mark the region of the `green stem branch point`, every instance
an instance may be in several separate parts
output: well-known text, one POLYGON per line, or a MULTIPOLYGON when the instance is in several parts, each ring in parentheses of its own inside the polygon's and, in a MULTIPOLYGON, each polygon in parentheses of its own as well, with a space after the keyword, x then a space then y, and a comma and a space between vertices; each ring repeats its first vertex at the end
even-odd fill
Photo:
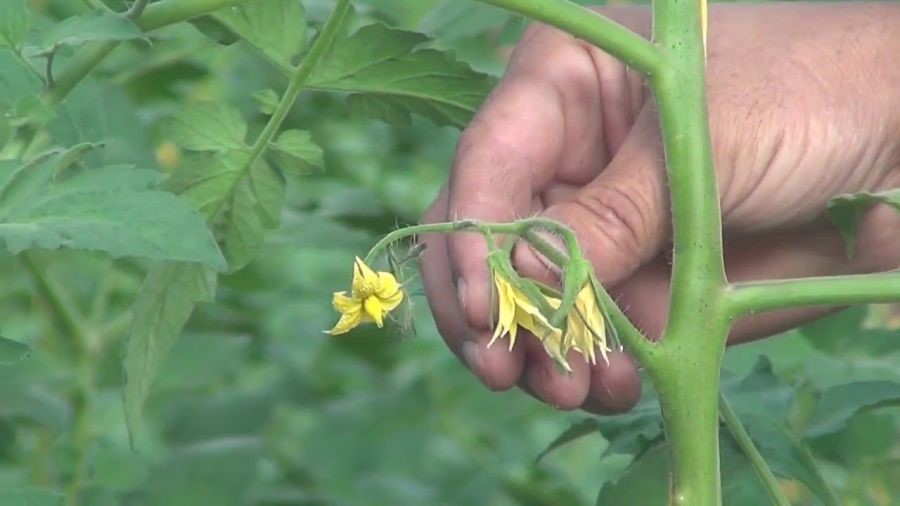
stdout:
POLYGON ((655 45, 640 35, 598 13, 567 0, 480 0, 482 1, 554 26, 603 49, 632 67, 648 75, 656 73, 665 63, 663 55, 655 45))

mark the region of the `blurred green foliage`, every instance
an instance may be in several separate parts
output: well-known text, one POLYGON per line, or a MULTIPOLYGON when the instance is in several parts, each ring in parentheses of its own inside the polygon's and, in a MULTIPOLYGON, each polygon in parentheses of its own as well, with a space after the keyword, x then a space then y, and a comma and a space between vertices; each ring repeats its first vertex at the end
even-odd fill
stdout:
MULTIPOLYGON (((149 263, 78 251, 31 252, 27 259, 0 252, 0 503, 38 505, 423 505, 525 505, 656 504, 666 493, 666 460, 660 441, 658 410, 649 391, 635 412, 616 418, 557 412, 519 392, 489 393, 448 353, 435 330, 422 296, 412 298, 418 338, 392 339, 369 327, 333 340, 321 334, 334 323, 329 294, 346 286, 353 257, 398 224, 415 222, 446 176, 459 131, 413 114, 410 125, 390 125, 360 118, 340 94, 307 93, 290 112, 284 128, 305 130, 322 151, 322 170, 288 181, 280 227, 266 237, 266 246, 244 269, 220 277, 215 304, 200 303, 163 365, 148 397, 138 448, 131 449, 122 403, 122 358, 134 303, 149 263), (43 282, 84 314, 88 347, 82 350, 43 282), (536 460, 561 433, 571 440, 536 460)), ((735 348, 726 357, 729 397, 797 504, 817 504, 824 493, 819 471, 847 505, 895 504, 900 498, 896 400, 900 399, 900 325, 895 309, 854 309, 778 338, 735 348)), ((171 26, 153 34, 152 45, 138 39, 121 46, 69 98, 57 122, 68 145, 102 140, 105 148, 89 155, 99 164, 126 163, 176 174, 189 157, 164 125, 190 104, 213 101, 234 107, 247 122, 246 130, 255 136, 266 122, 266 90, 282 90, 286 81, 281 71, 216 23, 171 26)), ((430 34, 432 48, 451 50, 478 70, 496 75, 525 22, 470 0, 359 0, 359 18, 430 34)), ((723 446, 726 505, 763 505, 766 496, 726 433, 723 446)), ((81 0, 32 0, 33 37, 64 18, 86 12, 81 0)), ((0 111, 13 111, 12 90, 40 86, 7 52, 0 55, 0 111)), ((308 19, 316 27, 334 6, 330 0, 305 0, 308 19)), ((64 47, 57 58, 64 63, 73 53, 64 47)), ((0 135, 10 137, 12 128, 4 122, 0 135)), ((108 0, 108 5, 121 10, 125 2, 108 0)))

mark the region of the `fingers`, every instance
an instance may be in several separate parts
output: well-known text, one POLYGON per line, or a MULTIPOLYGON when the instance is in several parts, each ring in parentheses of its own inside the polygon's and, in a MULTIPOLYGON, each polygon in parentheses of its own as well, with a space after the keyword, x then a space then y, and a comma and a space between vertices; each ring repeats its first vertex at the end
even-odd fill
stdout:
MULTIPOLYGON (((558 30, 537 25, 530 29, 512 56, 509 69, 462 137, 451 173, 448 219, 473 218, 492 221, 510 221, 530 214, 533 197, 558 184, 582 185, 592 180, 608 164, 611 145, 615 150, 631 127, 638 103, 644 101, 640 77, 615 60, 558 30)), ((479 237, 458 235, 448 241, 449 256, 464 310, 472 328, 486 328, 489 323, 487 269, 484 263, 485 246, 479 237)))
MULTIPOLYGON (((652 110, 647 108, 634 126, 631 133, 607 168, 592 181, 576 192, 559 201, 545 203, 550 205, 543 214, 561 222, 573 229, 588 260, 592 262, 598 277, 603 283, 614 284, 630 276, 642 265, 657 256, 661 247, 669 238, 669 208, 664 169, 652 110)), ((537 277, 546 276, 547 262, 524 243, 516 250, 516 262, 524 274, 537 277)))
MULTIPOLYGON (((505 390, 515 385, 521 375, 524 362, 524 352, 519 346, 510 351, 504 346, 487 347, 491 332, 474 330, 469 327, 458 300, 447 255, 447 236, 443 234, 425 234, 419 239, 427 246, 420 257, 423 281, 429 305, 439 332, 448 346, 487 387, 493 390, 505 390)), ((442 221, 446 214, 447 202, 447 192, 444 188, 435 202, 422 218, 424 223, 442 221)))

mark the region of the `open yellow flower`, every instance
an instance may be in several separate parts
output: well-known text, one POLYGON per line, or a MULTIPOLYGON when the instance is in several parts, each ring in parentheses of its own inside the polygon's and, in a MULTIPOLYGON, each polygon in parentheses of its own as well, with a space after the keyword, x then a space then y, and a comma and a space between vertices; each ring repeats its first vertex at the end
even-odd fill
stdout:
POLYGON ((334 335, 346 333, 362 323, 373 322, 379 327, 383 326, 385 316, 403 301, 403 291, 393 274, 386 272, 375 272, 361 260, 357 257, 354 264, 354 270, 350 296, 345 291, 335 292, 333 296, 333 306, 342 315, 337 324, 327 333, 334 335))

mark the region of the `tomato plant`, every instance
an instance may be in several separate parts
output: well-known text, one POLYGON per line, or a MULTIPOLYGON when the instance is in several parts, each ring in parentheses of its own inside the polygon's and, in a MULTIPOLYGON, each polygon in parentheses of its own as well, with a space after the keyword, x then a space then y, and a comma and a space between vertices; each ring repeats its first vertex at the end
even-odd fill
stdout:
MULTIPOLYGON (((705 2, 660 0, 653 5, 654 34, 650 41, 577 4, 561 0, 487 0, 483 3, 322 0, 4 0, 0 7, 0 258, 4 288, 0 303, 0 504, 580 504, 600 486, 597 504, 735 504, 891 501, 896 459, 891 454, 897 423, 892 410, 873 410, 900 400, 900 377, 894 365, 897 315, 891 308, 856 309, 784 337, 723 355, 730 322, 747 313, 808 305, 895 302, 900 298, 898 273, 728 284, 722 264, 721 223, 705 108, 705 2), (522 30, 521 15, 556 26, 602 48, 646 75, 659 107, 673 211, 674 248, 669 326, 658 344, 647 342, 593 277, 568 229, 540 218, 511 223, 456 222, 408 227, 425 205, 422 188, 435 189, 457 133, 473 116, 502 66, 502 48, 522 30), (369 269, 387 251, 395 275, 409 258, 391 257, 390 242, 425 231, 518 235, 531 242, 567 273, 558 292, 517 277, 496 243, 492 262, 512 312, 530 300, 525 316, 505 323, 559 330, 581 325, 572 312, 588 313, 577 347, 594 360, 618 340, 641 362, 655 387, 633 412, 612 418, 554 414, 518 398, 481 394, 434 339, 389 345, 369 328, 329 341, 320 333, 333 325, 327 293, 342 286, 354 258, 376 243, 353 286, 376 283, 342 312, 358 314, 373 290, 396 286, 369 269), (529 232, 540 227, 568 238, 562 253, 529 232), (720 381, 721 363, 735 372, 720 381), (554 454, 566 452, 571 462, 554 461, 554 454)), ((900 208, 896 192, 840 196, 829 211, 851 244, 860 211, 877 202, 900 208)), ((415 280, 377 299, 384 311, 404 310, 402 333, 435 333, 415 301, 415 280)))

